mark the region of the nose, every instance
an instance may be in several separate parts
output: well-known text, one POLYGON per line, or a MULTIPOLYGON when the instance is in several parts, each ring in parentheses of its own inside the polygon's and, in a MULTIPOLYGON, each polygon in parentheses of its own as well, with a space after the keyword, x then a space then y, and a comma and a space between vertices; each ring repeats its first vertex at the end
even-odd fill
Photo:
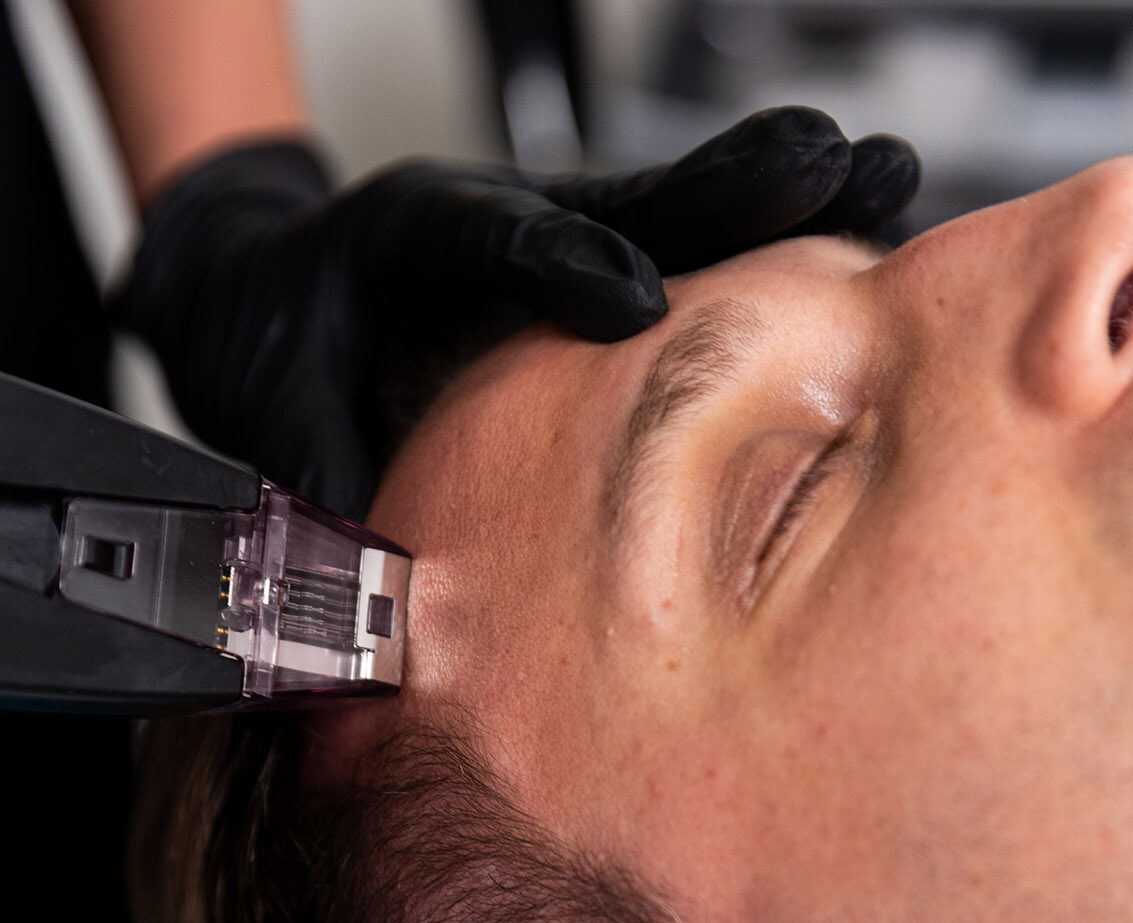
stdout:
POLYGON ((1125 309, 1125 282, 1133 266, 1133 157, 1103 164, 1032 197, 1036 215, 1022 244, 1031 253, 1024 271, 1034 277, 1029 290, 1025 274, 1020 288, 1032 301, 1021 305, 1024 323, 1017 349, 1017 365, 1023 394, 1052 412, 1083 420, 1102 416, 1127 389, 1133 371, 1129 344, 1111 341, 1111 311, 1125 309))
POLYGON ((957 371, 958 379, 1005 386, 1005 394, 1030 410, 1085 421, 1103 416, 1126 391, 1133 377, 1133 341, 1111 345, 1111 309, 1124 307, 1129 286, 1122 288, 1133 267, 1133 157, 1103 163, 1041 192, 965 217, 916 240, 908 254, 896 253, 912 267, 920 266, 914 283, 922 292, 919 302, 928 305, 926 347, 969 367, 957 371))

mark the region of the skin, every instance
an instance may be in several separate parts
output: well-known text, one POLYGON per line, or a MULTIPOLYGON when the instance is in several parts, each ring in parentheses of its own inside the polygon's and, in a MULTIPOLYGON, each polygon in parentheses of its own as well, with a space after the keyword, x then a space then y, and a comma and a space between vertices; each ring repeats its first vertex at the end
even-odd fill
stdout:
POLYGON ((279 0, 67 0, 105 102, 137 200, 144 207, 166 181, 197 160, 221 148, 254 139, 302 134, 309 124, 293 58, 285 9, 279 0))
POLYGON ((457 380, 409 441, 376 498, 370 524, 415 552, 408 672, 402 696, 325 715, 324 772, 345 766, 394 723, 470 716, 521 807, 564 840, 621 860, 664 887, 685 920, 837 921, 1126 920, 1133 900, 1133 570, 1129 565, 1133 504, 1133 345, 1112 353, 1106 327, 1113 296, 1133 265, 1133 159, 1105 163, 1041 193, 958 219, 881 258, 845 241, 815 237, 779 243, 668 283, 672 315, 639 338, 599 347, 540 328, 506 343, 457 380), (713 395, 657 447, 621 526, 613 530, 602 508, 638 387, 664 343, 723 298, 763 320, 759 332, 738 337, 741 357, 713 395), (812 502, 758 567, 759 542, 805 468, 841 433, 846 442, 812 502))

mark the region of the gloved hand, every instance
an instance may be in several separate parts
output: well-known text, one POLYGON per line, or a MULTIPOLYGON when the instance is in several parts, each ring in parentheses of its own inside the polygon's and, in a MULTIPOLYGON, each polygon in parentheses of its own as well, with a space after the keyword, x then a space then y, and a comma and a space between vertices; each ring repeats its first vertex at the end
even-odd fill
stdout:
POLYGON ((660 276, 701 266, 794 231, 871 230, 901 209, 916 190, 919 166, 912 150, 901 140, 877 135, 851 146, 830 118, 812 109, 786 108, 757 113, 670 165, 609 179, 532 178, 504 168, 466 168, 414 161, 378 174, 354 190, 334 196, 324 170, 303 143, 273 143, 232 149, 185 173, 163 192, 148 213, 131 279, 115 303, 115 313, 154 343, 186 421, 207 443, 256 465, 264 475, 354 519, 364 516, 381 465, 437 380, 437 367, 479 349, 541 316, 593 341, 613 341, 647 328, 667 311, 660 276))

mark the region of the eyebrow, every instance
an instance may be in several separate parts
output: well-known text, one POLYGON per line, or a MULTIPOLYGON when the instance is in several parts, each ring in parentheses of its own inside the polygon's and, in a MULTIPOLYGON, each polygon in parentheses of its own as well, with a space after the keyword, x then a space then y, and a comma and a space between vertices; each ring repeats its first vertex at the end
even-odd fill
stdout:
POLYGON ((664 346, 650 367, 629 418, 606 493, 605 508, 611 532, 616 534, 624 528, 628 510, 642 490, 645 475, 664 435, 733 379, 736 368, 752 342, 763 334, 767 327, 754 304, 723 298, 705 304, 664 346))
MULTIPOLYGON (((652 364, 631 413, 606 492, 604 507, 610 532, 616 536, 624 527, 629 509, 643 489, 646 474, 666 432, 719 391, 726 382, 734 380, 734 372, 752 341, 764 335, 767 325, 758 310, 758 304, 722 298, 707 303, 668 341, 652 364)), ((877 239, 852 232, 841 232, 831 237, 879 262, 895 248, 877 239)))

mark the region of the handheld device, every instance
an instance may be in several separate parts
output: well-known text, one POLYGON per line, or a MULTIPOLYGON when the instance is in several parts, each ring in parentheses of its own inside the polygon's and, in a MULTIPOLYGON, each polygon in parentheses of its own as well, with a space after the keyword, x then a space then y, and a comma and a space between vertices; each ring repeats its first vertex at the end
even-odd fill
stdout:
POLYGON ((0 546, 0 708, 144 715, 293 704, 315 696, 393 694, 401 686, 411 559, 402 548, 261 478, 255 471, 209 451, 191 446, 117 415, 8 376, 0 375, 0 546))

